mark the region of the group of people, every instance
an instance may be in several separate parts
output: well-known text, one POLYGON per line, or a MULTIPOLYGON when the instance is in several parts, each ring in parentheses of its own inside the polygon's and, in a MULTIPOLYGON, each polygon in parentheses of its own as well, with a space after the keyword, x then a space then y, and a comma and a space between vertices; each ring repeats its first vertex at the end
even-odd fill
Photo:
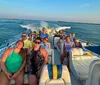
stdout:
POLYGON ((82 48, 82 46, 81 42, 78 42, 80 41, 76 38, 74 32, 73 34, 69 34, 66 36, 64 35, 60 36, 60 38, 57 43, 57 45, 59 48, 60 50, 61 48, 61 44, 63 44, 63 52, 61 54, 60 61, 61 59, 61 64, 63 64, 63 62, 66 55, 67 61, 68 59, 67 63, 68 69, 69 67, 69 53, 72 47, 73 48, 82 48))
MULTIPOLYGON (((47 34, 47 32, 46 28, 43 28, 41 33, 39 34, 34 31, 33 33, 29 33, 27 39, 27 34, 25 33, 22 34, 21 39, 16 42, 15 47, 11 48, 9 48, 3 53, 1 61, 1 66, 2 72, 0 72, 0 85, 9 85, 9 83, 11 79, 15 79, 15 85, 23 85, 24 79, 24 73, 26 72, 29 76, 28 75, 29 79, 29 85, 37 85, 38 80, 40 76, 40 75, 42 69, 45 64, 48 64, 48 54, 47 49, 48 49, 52 48, 50 47, 49 38, 47 37, 49 37, 48 33, 50 32, 49 30, 47 34)), ((57 43, 57 44, 60 50, 61 48, 61 43, 64 43, 62 55, 61 53, 61 64, 63 64, 63 61, 65 56, 69 59, 69 52, 72 47, 82 47, 81 43, 75 38, 75 34, 70 34, 72 35, 65 36, 63 32, 59 32, 60 36, 60 38, 58 42, 57 43)), ((69 62, 68 60, 68 62, 69 65, 69 62)), ((68 66, 70 65, 67 66, 70 67, 68 66)))
POLYGON ((17 41, 15 45, 15 47, 11 48, 9 48, 3 53, 1 61, 1 69, 2 71, 0 73, 0 85, 9 85, 9 83, 11 79, 15 79, 15 85, 23 85, 24 79, 24 73, 26 72, 29 76, 29 85, 37 85, 38 80, 40 76, 41 71, 44 65, 48 63, 48 52, 46 51, 47 47, 49 50, 50 46, 50 43, 48 43, 48 34, 46 32, 46 28, 43 28, 41 34, 36 36, 36 32, 32 33, 34 34, 30 33, 29 32, 28 37, 27 39, 27 34, 25 33, 23 33, 21 37, 22 39, 17 41))

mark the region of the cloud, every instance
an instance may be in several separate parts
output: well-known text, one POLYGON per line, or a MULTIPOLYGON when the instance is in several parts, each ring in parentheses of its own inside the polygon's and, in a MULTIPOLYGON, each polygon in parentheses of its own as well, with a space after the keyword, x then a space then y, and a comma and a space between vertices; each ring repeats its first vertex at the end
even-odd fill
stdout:
POLYGON ((92 5, 90 4, 84 4, 80 5, 81 8, 90 7, 92 5))

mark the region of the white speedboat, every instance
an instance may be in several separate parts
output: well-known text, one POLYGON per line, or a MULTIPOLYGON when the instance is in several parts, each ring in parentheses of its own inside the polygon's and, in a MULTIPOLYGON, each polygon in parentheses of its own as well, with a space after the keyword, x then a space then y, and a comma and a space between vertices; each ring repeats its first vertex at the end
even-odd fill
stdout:
MULTIPOLYGON (((100 85, 99 81, 100 77, 100 63, 99 54, 93 52, 87 49, 88 46, 85 43, 84 46, 85 52, 81 49, 73 48, 70 53, 70 69, 71 69, 69 73, 68 69, 66 65, 61 65, 60 62, 60 54, 62 50, 60 50, 56 45, 57 40, 58 42, 59 37, 55 37, 54 42, 54 44, 53 46, 53 33, 50 37, 51 49, 48 50, 49 58, 49 65, 45 65, 43 69, 42 68, 41 76, 39 81, 39 85, 100 85), (91 52, 93 53, 91 55, 85 54, 86 51, 91 52), (54 45, 57 47, 57 49, 55 49, 54 50, 54 45)), ((0 54, 2 54, 6 48, 7 49, 9 47, 13 47, 14 45, 14 43, 8 46, 4 47, 5 48, 0 49, 0 54)), ((24 84, 28 84, 28 77, 25 73, 24 84)), ((14 84, 15 81, 13 79, 11 82, 11 85, 14 84)), ((59 28, 61 29, 58 29, 59 31, 64 29, 59 28)), ((84 43, 86 42, 81 42, 84 43)), ((62 44, 61 46, 63 46, 62 44)))

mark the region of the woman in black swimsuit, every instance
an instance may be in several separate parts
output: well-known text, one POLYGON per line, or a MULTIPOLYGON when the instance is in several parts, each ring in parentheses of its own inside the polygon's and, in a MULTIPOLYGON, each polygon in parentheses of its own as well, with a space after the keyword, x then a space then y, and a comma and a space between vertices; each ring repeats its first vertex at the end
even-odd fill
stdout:
POLYGON ((41 71, 44 65, 48 63, 48 54, 45 49, 41 48, 40 45, 40 40, 38 37, 35 41, 35 44, 33 48, 29 54, 28 58, 27 61, 28 59, 27 63, 28 67, 27 65, 28 68, 27 68, 29 76, 29 85, 37 85, 37 78, 41 77, 40 76, 41 71))

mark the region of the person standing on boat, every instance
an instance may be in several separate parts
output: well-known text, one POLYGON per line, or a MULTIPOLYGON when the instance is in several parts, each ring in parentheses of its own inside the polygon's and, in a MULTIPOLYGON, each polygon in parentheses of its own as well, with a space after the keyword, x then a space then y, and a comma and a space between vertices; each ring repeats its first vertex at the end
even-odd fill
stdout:
POLYGON ((26 51, 28 53, 32 47, 32 45, 31 41, 27 39, 27 37, 26 33, 23 33, 22 36, 22 40, 24 43, 24 47, 23 47, 26 51))
POLYGON ((50 37, 49 36, 46 32, 46 28, 44 27, 43 27, 42 32, 40 35, 40 38, 50 37))
POLYGON ((40 38, 36 38, 35 41, 34 47, 33 48, 30 52, 28 56, 27 69, 27 71, 29 75, 29 85, 37 85, 37 82, 40 76, 41 71, 44 65, 48 63, 48 55, 47 51, 40 46, 40 38))
POLYGON ((68 36, 64 39, 66 39, 66 43, 65 41, 63 48, 63 53, 61 55, 61 64, 63 64, 64 58, 66 56, 68 60, 67 61, 68 69, 69 67, 69 53, 71 49, 74 45, 74 43, 70 41, 70 37, 68 36))
POLYGON ((26 54, 23 48, 24 44, 22 40, 20 40, 16 42, 15 48, 9 48, 3 53, 1 61, 1 66, 2 72, 0 72, 0 85, 9 85, 11 79, 15 79, 15 85, 23 85, 24 77, 24 69, 26 62, 26 54))

